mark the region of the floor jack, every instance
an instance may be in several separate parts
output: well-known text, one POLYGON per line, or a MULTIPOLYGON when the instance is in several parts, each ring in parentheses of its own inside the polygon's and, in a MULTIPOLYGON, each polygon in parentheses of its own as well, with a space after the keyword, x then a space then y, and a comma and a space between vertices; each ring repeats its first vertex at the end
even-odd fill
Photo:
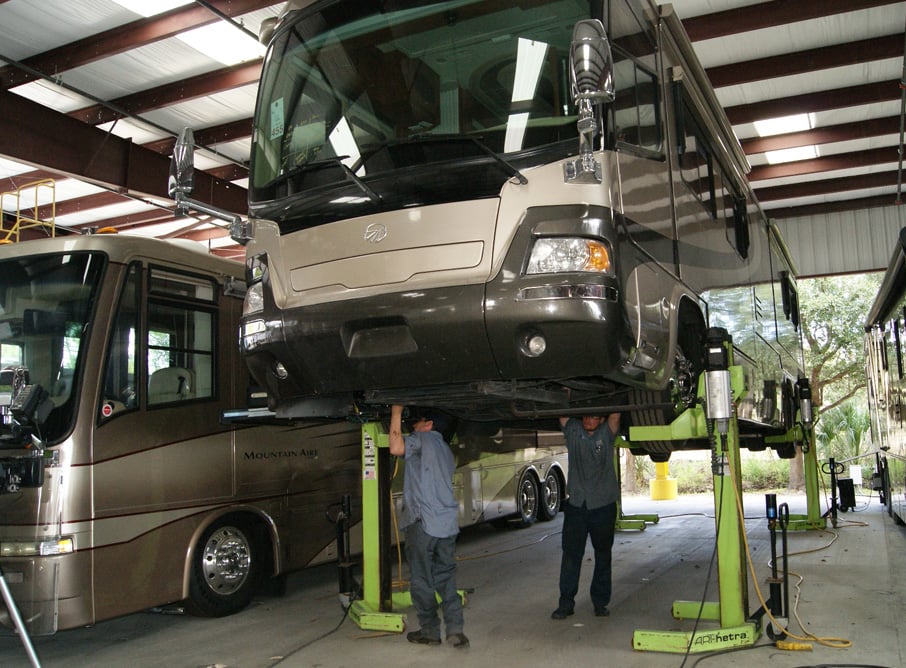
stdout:
POLYGON ((676 422, 669 426, 630 428, 630 440, 664 440, 687 437, 708 437, 712 442, 712 466, 714 486, 719 602, 675 601, 672 607, 673 618, 680 620, 697 620, 693 631, 636 630, 633 636, 633 647, 637 650, 683 653, 697 653, 753 646, 762 632, 759 621, 748 617, 748 581, 745 570, 743 526, 737 511, 737 498, 741 498, 741 476, 738 426, 734 406, 744 393, 746 385, 742 367, 732 365, 732 341, 724 329, 710 329, 706 340, 707 366, 700 392, 704 390, 705 410, 698 405, 685 411, 676 422), (698 621, 719 622, 719 628, 698 629, 698 621))

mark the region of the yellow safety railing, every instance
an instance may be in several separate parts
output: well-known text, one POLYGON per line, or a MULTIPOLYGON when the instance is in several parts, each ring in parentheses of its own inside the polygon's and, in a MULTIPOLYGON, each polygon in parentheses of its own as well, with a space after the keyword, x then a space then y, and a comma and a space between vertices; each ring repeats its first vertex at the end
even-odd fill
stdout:
POLYGON ((32 228, 43 228, 49 237, 55 237, 55 179, 42 179, 25 184, 14 190, 0 193, 0 209, 3 213, 3 217, 0 221, 0 244, 6 244, 20 241, 20 231, 32 228), (50 206, 50 216, 45 220, 39 219, 40 195, 48 196, 49 189, 49 202, 43 206, 50 206), (23 209, 22 204, 23 193, 27 194, 33 190, 32 204, 28 205, 23 209), (15 216, 11 225, 7 225, 6 216, 15 216), (6 205, 11 199, 10 206, 6 205))

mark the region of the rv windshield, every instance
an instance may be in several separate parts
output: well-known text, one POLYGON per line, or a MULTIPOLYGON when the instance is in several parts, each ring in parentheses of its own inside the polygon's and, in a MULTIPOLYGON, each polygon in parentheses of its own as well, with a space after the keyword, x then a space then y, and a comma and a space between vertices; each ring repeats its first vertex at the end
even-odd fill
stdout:
POLYGON ((76 408, 86 341, 89 333, 94 301, 106 258, 97 252, 30 256, 0 262, 0 370, 0 406, 4 428, 9 426, 11 418, 8 412, 11 396, 20 385, 30 384, 41 385, 48 393, 54 408, 39 427, 39 435, 50 443, 61 440, 71 430, 76 408))
POLYGON ((250 189, 253 211, 284 222, 287 217, 310 217, 296 228, 387 208, 496 195, 504 182, 523 168, 576 152, 576 116, 569 89, 567 60, 574 23, 589 16, 588 0, 456 0, 428 3, 362 0, 325 6, 318 12, 303 10, 290 17, 274 38, 264 69, 256 113, 250 189), (285 198, 304 192, 304 201, 287 215, 285 198))

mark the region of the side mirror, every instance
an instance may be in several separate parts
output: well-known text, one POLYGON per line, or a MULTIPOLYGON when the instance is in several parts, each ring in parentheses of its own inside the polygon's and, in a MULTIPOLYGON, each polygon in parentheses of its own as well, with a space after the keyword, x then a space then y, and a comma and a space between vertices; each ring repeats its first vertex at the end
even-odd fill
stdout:
POLYGON ((277 17, 266 17, 261 23, 259 29, 259 42, 264 45, 268 45, 276 29, 279 18, 277 17))
POLYGON ((613 79, 613 62, 609 43, 602 23, 598 19, 580 21, 575 25, 569 54, 569 73, 573 98, 578 107, 577 127, 579 134, 579 159, 564 165, 564 175, 567 182, 602 182, 601 167, 594 157, 594 138, 598 131, 598 124, 595 105, 613 101, 615 97, 613 79))
POLYGON ((180 133, 174 147, 170 165, 168 184, 168 195, 175 200, 179 215, 185 215, 188 210, 185 200, 191 193, 194 187, 194 132, 186 126, 180 133))
POLYGON ((197 211, 215 217, 228 223, 231 237, 244 246, 251 238, 250 226, 248 222, 243 222, 240 216, 211 205, 188 198, 194 187, 194 132, 186 126, 180 133, 174 147, 170 165, 168 181, 168 193, 175 203, 175 216, 185 216, 191 211, 197 211))
POLYGON ((578 105, 583 100, 588 100, 594 105, 614 100, 613 65, 612 55, 606 32, 600 20, 592 19, 580 21, 575 25, 570 50, 570 81, 574 100, 578 105))

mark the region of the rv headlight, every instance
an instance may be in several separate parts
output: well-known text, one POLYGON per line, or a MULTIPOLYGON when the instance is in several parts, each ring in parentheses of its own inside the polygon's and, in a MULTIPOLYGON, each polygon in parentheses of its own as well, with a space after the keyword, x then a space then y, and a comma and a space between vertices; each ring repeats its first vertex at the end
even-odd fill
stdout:
POLYGON ((264 283, 260 282, 249 285, 244 300, 242 314, 243 316, 257 313, 263 311, 264 305, 264 283))
POLYGON ((562 273, 567 272, 588 272, 612 274, 611 254, 608 246, 604 241, 578 237, 537 238, 533 245, 526 272, 528 274, 562 273))
POLYGON ((62 537, 35 541, 21 540, 12 540, 0 542, 0 556, 7 557, 50 556, 69 554, 75 551, 72 536, 64 536, 62 537))

